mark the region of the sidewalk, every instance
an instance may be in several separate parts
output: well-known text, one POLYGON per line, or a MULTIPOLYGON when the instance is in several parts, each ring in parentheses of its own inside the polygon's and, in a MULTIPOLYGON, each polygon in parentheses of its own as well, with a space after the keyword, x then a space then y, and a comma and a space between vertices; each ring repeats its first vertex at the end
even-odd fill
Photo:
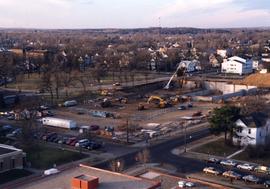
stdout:
MULTIPOLYGON (((147 143, 144 141, 137 143, 131 146, 134 147, 145 147, 154 146, 160 144, 169 140, 175 139, 182 136, 184 137, 184 130, 181 129, 172 133, 166 134, 168 135, 163 135, 159 137, 155 137, 155 138, 149 140, 149 143, 147 143)), ((204 122, 199 124, 190 126, 186 128, 187 136, 190 132, 194 132, 199 130, 203 128, 207 128, 209 124, 208 122, 204 122)))

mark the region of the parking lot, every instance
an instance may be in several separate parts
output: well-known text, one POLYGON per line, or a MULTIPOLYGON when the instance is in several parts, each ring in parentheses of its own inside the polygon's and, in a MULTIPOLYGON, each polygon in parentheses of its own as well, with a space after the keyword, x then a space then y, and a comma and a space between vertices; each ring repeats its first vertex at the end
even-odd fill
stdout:
POLYGON ((211 158, 205 162, 205 167, 201 173, 196 173, 189 176, 191 177, 198 178, 198 179, 215 182, 216 183, 223 183, 235 186, 241 188, 255 188, 259 189, 260 188, 269 187, 269 179, 270 181, 269 171, 270 169, 268 168, 264 171, 260 171, 261 166, 254 164, 246 164, 238 162, 231 160, 220 160, 215 158, 211 158))

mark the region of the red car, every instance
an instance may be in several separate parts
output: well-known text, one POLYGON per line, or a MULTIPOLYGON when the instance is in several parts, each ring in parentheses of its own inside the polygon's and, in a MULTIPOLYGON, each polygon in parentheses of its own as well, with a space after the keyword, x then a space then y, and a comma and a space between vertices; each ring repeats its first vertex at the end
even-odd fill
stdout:
POLYGON ((71 146, 75 146, 75 144, 79 141, 75 139, 76 140, 73 140, 70 144, 71 146))
POLYGON ((67 145, 71 145, 71 143, 75 140, 77 139, 74 137, 70 138, 69 138, 66 143, 67 145))
POLYGON ((90 130, 95 131, 99 130, 100 127, 97 125, 91 125, 90 128, 90 130))

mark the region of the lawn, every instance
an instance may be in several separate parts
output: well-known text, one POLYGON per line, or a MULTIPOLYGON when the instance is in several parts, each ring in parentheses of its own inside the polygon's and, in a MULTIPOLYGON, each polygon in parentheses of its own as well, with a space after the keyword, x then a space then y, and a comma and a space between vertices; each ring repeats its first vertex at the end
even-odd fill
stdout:
POLYGON ((226 157, 230 155, 239 150, 239 148, 237 147, 227 145, 224 143, 224 139, 222 139, 212 142, 206 144, 198 147, 192 150, 192 151, 200 153, 209 154, 211 155, 222 156, 226 157))
POLYGON ((58 166, 63 164, 81 159, 86 157, 88 156, 78 153, 60 149, 52 148, 51 148, 41 145, 38 146, 30 149, 25 149, 24 151, 26 152, 27 156, 27 161, 31 162, 31 166, 34 168, 41 169, 45 169, 52 168, 54 164, 58 166))
POLYGON ((21 76, 20 77, 22 78, 18 78, 16 83, 10 83, 6 86, 9 88, 16 89, 20 90, 18 89, 26 90, 24 89, 31 90, 38 90, 40 88, 41 84, 41 76, 40 76, 37 74, 31 74, 30 78, 29 79, 26 73, 25 75, 21 76))
POLYGON ((32 174, 32 173, 26 170, 22 169, 13 169, 15 170, 11 170, 6 172, 0 173, 0 185, 14 180, 28 176, 32 174))
POLYGON ((235 156, 234 159, 250 162, 263 165, 268 166, 270 166, 270 154, 269 150, 263 157, 258 157, 254 158, 256 157, 253 158, 248 155, 248 152, 245 151, 235 156))

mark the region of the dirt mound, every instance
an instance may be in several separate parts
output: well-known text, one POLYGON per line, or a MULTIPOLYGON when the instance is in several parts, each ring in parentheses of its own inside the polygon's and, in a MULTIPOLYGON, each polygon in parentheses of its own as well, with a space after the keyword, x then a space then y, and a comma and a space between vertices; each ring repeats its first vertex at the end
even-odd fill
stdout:
POLYGON ((237 84, 241 84, 253 86, 262 87, 270 87, 270 74, 253 74, 240 81, 241 82, 237 82, 237 84))

